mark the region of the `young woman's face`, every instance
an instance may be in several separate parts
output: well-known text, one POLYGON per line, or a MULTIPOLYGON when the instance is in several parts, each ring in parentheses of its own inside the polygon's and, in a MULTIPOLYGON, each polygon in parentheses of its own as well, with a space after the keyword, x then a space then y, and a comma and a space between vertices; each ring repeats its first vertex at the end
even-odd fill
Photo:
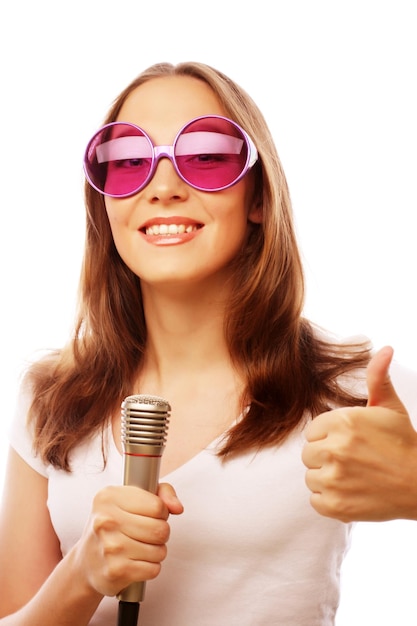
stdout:
MULTIPOLYGON (((159 161, 154 175, 147 186, 134 195, 126 198, 106 197, 105 203, 115 244, 122 259, 141 280, 143 285, 161 285, 188 286, 203 281, 224 284, 230 263, 245 243, 249 221, 259 222, 259 212, 253 205, 253 179, 250 173, 231 188, 215 192, 198 191, 179 178, 169 159, 163 158, 159 161)), ((193 118, 210 114, 226 116, 226 112, 209 86, 196 78, 178 76, 152 79, 134 90, 126 100, 117 119, 121 121, 134 123, 145 130, 155 145, 171 145, 179 129, 193 118)))

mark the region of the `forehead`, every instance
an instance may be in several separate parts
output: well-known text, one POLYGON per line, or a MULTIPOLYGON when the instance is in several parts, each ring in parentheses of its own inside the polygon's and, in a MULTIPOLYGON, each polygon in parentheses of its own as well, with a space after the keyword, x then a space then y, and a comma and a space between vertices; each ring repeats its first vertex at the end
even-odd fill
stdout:
POLYGON ((179 128, 192 119, 199 116, 212 114, 227 116, 227 112, 211 87, 201 80, 186 76, 171 76, 154 78, 141 85, 131 92, 124 103, 117 118, 120 121, 130 122, 142 127, 152 135, 165 133, 175 134, 179 128))

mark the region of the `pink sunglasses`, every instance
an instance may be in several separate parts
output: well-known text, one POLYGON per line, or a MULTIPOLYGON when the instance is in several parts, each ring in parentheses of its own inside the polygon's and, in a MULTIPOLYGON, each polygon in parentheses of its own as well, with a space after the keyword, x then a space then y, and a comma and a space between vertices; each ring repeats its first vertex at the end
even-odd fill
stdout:
POLYGON ((247 133, 236 123, 222 116, 211 115, 195 118, 182 127, 176 136, 172 146, 155 146, 145 131, 134 124, 122 122, 115 122, 108 124, 95 133, 87 145, 84 161, 84 171, 89 184, 101 194, 113 197, 126 197, 137 193, 149 183, 155 171, 159 159, 165 157, 170 159, 177 173, 186 183, 199 190, 211 192, 223 190, 237 183, 253 166, 258 159, 257 150, 247 133))

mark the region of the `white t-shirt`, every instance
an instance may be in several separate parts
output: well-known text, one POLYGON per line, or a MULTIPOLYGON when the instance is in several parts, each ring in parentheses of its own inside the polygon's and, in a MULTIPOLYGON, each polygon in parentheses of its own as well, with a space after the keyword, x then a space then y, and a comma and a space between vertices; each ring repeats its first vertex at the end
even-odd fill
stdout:
MULTIPOLYGON (((351 525, 320 516, 309 504, 309 492, 305 484, 305 468, 301 460, 304 437, 302 432, 294 432, 282 445, 240 455, 224 463, 215 454, 219 440, 214 441, 208 448, 162 479, 174 486, 185 508, 183 515, 170 517, 171 534, 168 545, 168 555, 157 579, 147 582, 145 597, 140 609, 139 626, 333 626, 339 599, 339 574, 342 561, 348 547, 351 525)), ((27 399, 22 399, 11 434, 11 444, 29 465, 49 479, 48 504, 53 525, 60 540, 64 556, 79 538, 89 514, 93 497, 103 486, 122 483, 123 460, 114 443, 110 428, 106 435, 107 465, 103 468, 101 435, 77 446, 71 457, 72 474, 44 464, 32 455, 30 438, 25 425, 27 399)), ((417 375, 393 364, 392 375, 396 387, 417 425, 417 375)), ((116 625, 118 600, 105 597, 90 624, 96 626, 112 626, 116 625)))

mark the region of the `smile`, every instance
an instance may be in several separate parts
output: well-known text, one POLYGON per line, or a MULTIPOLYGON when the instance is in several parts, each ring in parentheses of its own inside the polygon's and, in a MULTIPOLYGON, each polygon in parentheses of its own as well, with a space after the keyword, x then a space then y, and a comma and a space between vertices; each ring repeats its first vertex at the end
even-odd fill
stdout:
POLYGON ((187 234, 196 231, 200 226, 196 224, 189 225, 181 224, 154 224, 146 227, 145 232, 147 236, 151 236, 166 235, 164 236, 177 235, 187 233, 187 234))

